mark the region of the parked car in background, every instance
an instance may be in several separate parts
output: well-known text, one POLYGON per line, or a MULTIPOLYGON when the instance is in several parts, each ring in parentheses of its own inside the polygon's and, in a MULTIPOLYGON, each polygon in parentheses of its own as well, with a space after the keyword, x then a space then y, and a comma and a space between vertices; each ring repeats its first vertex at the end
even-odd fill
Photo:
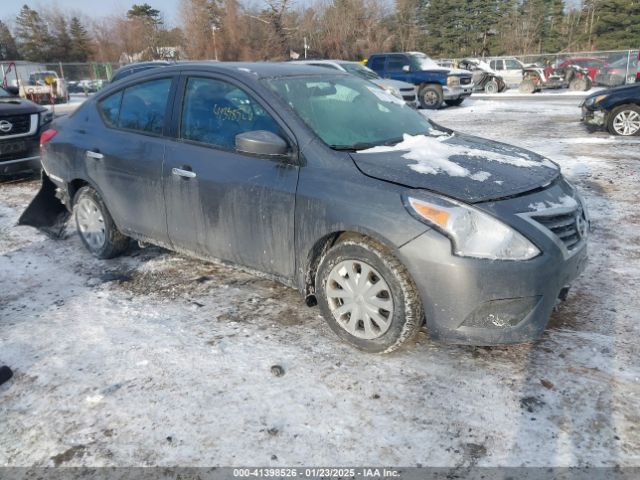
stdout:
POLYGON ((503 78, 508 88, 518 88, 523 80, 523 74, 524 64, 515 58, 502 58, 498 59, 493 59, 489 60, 489 64, 490 68, 503 78))
POLYGON ((630 57, 625 56, 609 64, 597 73, 594 80, 595 84, 599 85, 610 86, 612 87, 635 82, 638 74, 638 57, 640 53, 636 53, 630 57))
POLYGON ((369 68, 357 62, 337 60, 304 60, 300 61, 290 62, 316 66, 338 70, 353 74, 359 77, 370 81, 396 97, 401 99, 411 106, 418 108, 418 103, 416 95, 416 89, 414 85, 409 83, 390 79, 382 79, 379 75, 369 68))
POLYGON ((0 88, 0 177, 40 170, 40 158, 39 141, 41 133, 46 129, 51 122, 53 115, 49 110, 28 100, 20 98, 16 87, 7 87, 7 89, 0 88))
POLYGON ((340 338, 367 352, 390 352, 412 339, 425 323, 432 338, 455 343, 487 345, 524 342, 540 336, 555 305, 586 264, 588 220, 583 201, 553 161, 519 148, 457 132, 439 126, 364 79, 343 72, 287 63, 223 63, 201 62, 153 69, 117 82, 85 101, 76 112, 47 131, 43 145, 44 187, 21 217, 21 223, 31 223, 39 209, 57 203, 54 192, 74 214, 81 241, 96 258, 111 258, 125 251, 131 238, 208 258, 239 264, 299 289, 310 306, 317 302, 327 323, 340 338))
POLYGON ((471 73, 465 70, 449 69, 438 65, 424 53, 416 52, 408 52, 404 53, 380 53, 371 55, 368 59, 367 66, 382 77, 410 83, 416 86, 418 99, 422 108, 437 109, 444 103, 450 106, 458 106, 471 95, 474 87, 471 73))
POLYGON ((588 125, 606 129, 610 134, 625 136, 640 135, 640 83, 634 83, 596 92, 585 99, 581 106, 582 110, 582 120, 588 125))
POLYGON ((57 72, 53 71, 40 71, 29 74, 30 75, 27 83, 20 82, 20 96, 41 104, 64 103, 68 103, 69 99, 69 93, 64 79, 58 76, 57 72))
POLYGON ((492 94, 502 92, 506 90, 507 86, 503 78, 494 71, 490 67, 487 63, 481 60, 473 58, 467 58, 460 61, 459 66, 461 68, 472 72, 473 77, 474 91, 492 94))
POLYGON ((556 66, 549 66, 545 68, 545 74, 550 75, 555 71, 559 71, 561 72, 571 66, 578 66, 586 70, 591 81, 594 81, 597 73, 604 69, 606 65, 606 61, 600 58, 580 57, 573 58, 569 58, 563 61, 556 66))

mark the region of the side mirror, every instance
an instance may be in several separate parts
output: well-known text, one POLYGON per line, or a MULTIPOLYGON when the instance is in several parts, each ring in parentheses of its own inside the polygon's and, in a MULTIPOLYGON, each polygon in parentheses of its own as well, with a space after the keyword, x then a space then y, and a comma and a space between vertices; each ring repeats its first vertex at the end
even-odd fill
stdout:
POLYGON ((14 96, 19 96, 19 87, 11 86, 7 86, 5 89, 7 92, 14 96))
POLYGON ((289 147, 286 141, 281 137, 269 131, 261 130, 257 130, 238 134, 235 138, 236 151, 256 155, 279 156, 286 156, 289 151, 289 147))
POLYGON ((411 69, 410 65, 405 65, 402 67, 402 71, 406 72, 410 72, 411 70, 411 69))

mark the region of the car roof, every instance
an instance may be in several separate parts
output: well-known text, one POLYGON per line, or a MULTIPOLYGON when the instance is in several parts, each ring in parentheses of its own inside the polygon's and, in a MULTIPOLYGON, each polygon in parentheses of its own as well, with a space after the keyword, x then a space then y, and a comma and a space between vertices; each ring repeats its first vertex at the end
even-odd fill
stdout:
POLYGON ((206 61, 192 61, 188 62, 183 62, 166 67, 168 71, 178 71, 190 69, 195 70, 205 70, 213 72, 227 73, 231 72, 235 74, 239 73, 256 78, 273 78, 293 76, 318 75, 346 75, 346 73, 338 71, 333 72, 329 72, 325 69, 303 63, 283 62, 228 62, 206 61))

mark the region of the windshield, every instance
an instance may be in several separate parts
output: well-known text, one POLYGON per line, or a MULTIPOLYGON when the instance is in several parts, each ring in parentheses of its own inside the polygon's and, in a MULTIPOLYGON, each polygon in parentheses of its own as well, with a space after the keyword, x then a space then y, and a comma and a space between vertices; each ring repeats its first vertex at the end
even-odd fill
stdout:
POLYGON ((440 66, 427 55, 420 53, 415 53, 410 55, 412 69, 420 71, 421 70, 431 70, 436 69, 441 70, 444 68, 440 66))
POLYGON ((365 80, 352 76, 325 75, 309 77, 285 77, 264 80, 273 89, 326 144, 337 150, 360 150, 379 145, 390 145, 400 142, 404 134, 414 135, 427 133, 432 127, 427 119, 408 106, 404 102, 365 80))
POLYGON ((356 75, 367 80, 371 80, 380 79, 379 75, 372 70, 367 67, 357 63, 351 63, 347 64, 342 64, 343 68, 349 73, 356 75))

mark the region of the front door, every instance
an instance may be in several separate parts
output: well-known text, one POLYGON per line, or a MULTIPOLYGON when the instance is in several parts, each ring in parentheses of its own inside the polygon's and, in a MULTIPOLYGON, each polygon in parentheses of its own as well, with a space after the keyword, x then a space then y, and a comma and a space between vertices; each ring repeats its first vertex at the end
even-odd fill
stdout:
POLYGON ((168 144, 165 157, 164 184, 169 236, 174 248, 187 250, 200 255, 229 261, 281 277, 292 277, 295 269, 294 244, 294 209, 299 167, 291 160, 256 157, 235 151, 235 136, 240 133, 258 130, 271 131, 292 142, 274 116, 243 87, 221 78, 185 75, 180 84, 181 108, 176 108, 177 138, 168 144))

